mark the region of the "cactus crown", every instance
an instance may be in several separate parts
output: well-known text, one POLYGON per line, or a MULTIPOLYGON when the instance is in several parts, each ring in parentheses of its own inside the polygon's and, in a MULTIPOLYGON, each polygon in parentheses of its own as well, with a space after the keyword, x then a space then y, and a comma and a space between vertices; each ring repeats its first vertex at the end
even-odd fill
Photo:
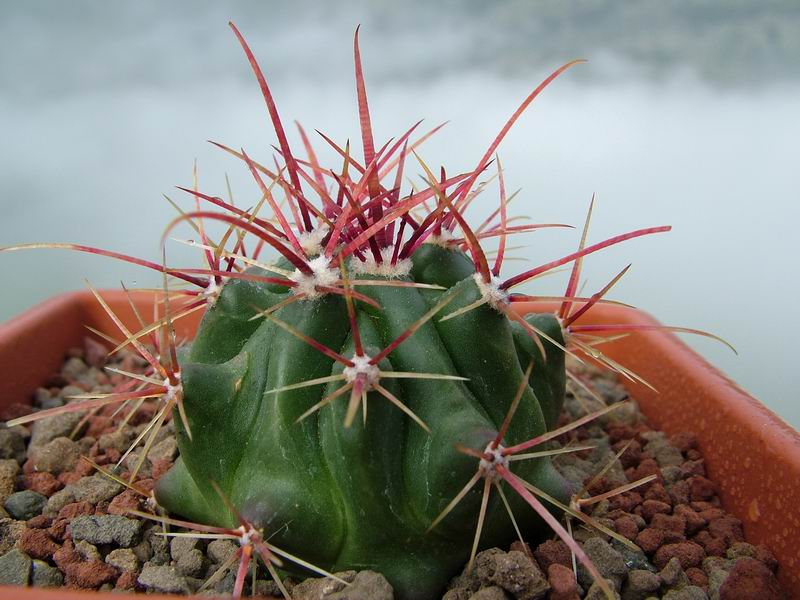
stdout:
MULTIPOLYGON (((583 326, 575 321, 606 294, 628 268, 591 297, 576 296, 583 257, 628 239, 668 231, 669 227, 646 227, 587 246, 588 217, 577 251, 505 279, 501 275, 509 235, 562 224, 510 224, 503 169, 494 154, 509 129, 542 90, 578 60, 560 67, 535 88, 508 120, 472 171, 455 175, 431 171, 416 151, 440 126, 412 141, 419 122, 377 150, 374 142, 356 29, 353 53, 364 160, 322 135, 343 161, 339 169, 321 167, 304 129, 298 129, 308 157, 300 160, 292 151, 266 80, 243 36, 231 25, 259 82, 278 141, 276 167, 267 168, 242 151, 214 143, 244 163, 261 195, 250 211, 194 188, 180 188, 195 199, 194 211, 182 212, 166 229, 165 237, 179 224, 188 223, 200 238, 189 243, 204 252, 205 268, 180 269, 96 248, 69 244, 43 244, 2 248, 57 247, 109 256, 164 273, 164 316, 131 332, 95 292, 126 338, 116 348, 131 345, 150 365, 150 374, 113 393, 16 420, 17 424, 61 412, 101 408, 125 402, 134 406, 154 397, 160 406, 150 426, 135 443, 149 445, 166 419, 175 418, 181 457, 157 486, 155 502, 191 522, 142 514, 168 524, 239 541, 241 563, 234 594, 240 595, 250 561, 258 554, 277 581, 279 566, 298 575, 368 567, 385 573, 401 598, 431 598, 479 547, 537 534, 543 524, 555 530, 594 575, 598 572, 542 501, 586 521, 572 491, 542 452, 527 451, 600 413, 556 429, 566 385, 565 353, 581 350, 632 379, 637 377, 595 349, 598 334, 625 326, 583 326), (572 262, 568 285, 556 312, 519 316, 513 309, 515 302, 543 299, 514 293, 514 287, 572 262), (498 210, 476 228, 463 215, 496 176, 500 193, 498 210), (189 348, 177 349, 172 322, 204 309, 198 335, 189 348), (400 186, 412 157, 424 172, 424 185, 403 195, 400 186), (480 243, 497 238, 498 246, 492 265, 480 243), (216 242, 205 229, 213 221, 228 227, 216 242), (188 290, 168 291, 167 278, 189 284, 188 290), (267 245, 280 256, 274 263, 259 258, 267 245), (273 217, 260 216, 268 206, 273 217)), ((130 469, 128 485, 134 488, 138 465, 130 469)))

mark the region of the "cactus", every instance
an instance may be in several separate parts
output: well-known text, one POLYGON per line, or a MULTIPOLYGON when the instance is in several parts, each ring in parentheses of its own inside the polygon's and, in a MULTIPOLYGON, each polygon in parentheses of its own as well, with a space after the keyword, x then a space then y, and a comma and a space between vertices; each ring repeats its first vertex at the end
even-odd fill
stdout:
POLYGON ((231 25, 258 79, 277 138, 283 165, 273 171, 225 145, 215 144, 242 161, 257 183, 262 198, 249 212, 193 188, 180 188, 194 197, 196 211, 181 213, 166 230, 188 222, 198 234, 208 268, 180 269, 96 248, 71 244, 31 244, 0 249, 62 248, 108 256, 163 273, 166 314, 138 332, 130 332, 95 292, 126 338, 119 346, 132 345, 150 365, 150 372, 116 391, 9 422, 15 424, 66 412, 154 400, 162 406, 138 440, 146 446, 126 483, 132 490, 140 464, 163 422, 175 419, 181 458, 158 483, 154 500, 166 511, 193 521, 141 514, 165 523, 236 540, 242 545, 234 595, 241 595, 248 566, 257 553, 283 589, 276 566, 300 576, 350 569, 374 569, 386 575, 400 598, 432 598, 479 548, 556 530, 611 597, 611 591, 583 552, 539 499, 590 524, 546 453, 521 453, 609 409, 556 429, 568 379, 564 354, 578 349, 628 377, 637 377, 593 347, 600 333, 631 330, 623 325, 586 326, 574 321, 608 292, 628 268, 590 298, 575 296, 584 256, 636 237, 668 231, 669 227, 643 228, 587 246, 588 216, 578 251, 503 280, 500 276, 510 235, 561 224, 509 224, 503 169, 496 158, 500 207, 476 229, 462 216, 486 185, 480 182, 507 131, 544 88, 578 60, 557 69, 522 102, 472 171, 449 177, 443 168, 437 178, 415 151, 437 128, 410 144, 415 125, 395 141, 375 150, 356 30, 354 50, 364 163, 326 137, 325 141, 344 159, 341 171, 321 168, 303 129, 299 129, 309 160, 294 157, 265 78, 241 33, 231 25), (514 293, 513 287, 572 262, 569 281, 557 312, 518 316, 514 302, 543 299, 514 293), (172 321, 206 310, 191 347, 177 349, 172 321), (425 174, 425 185, 400 198, 405 163, 413 153, 425 174), (497 237, 498 251, 491 267, 480 242, 497 237), (206 229, 213 221, 228 226, 222 239, 214 243, 206 229), (280 253, 277 263, 258 259, 266 245, 280 253), (195 289, 168 290, 167 278, 176 278, 195 289), (273 220, 257 216, 265 204, 273 210, 273 220), (283 190, 287 204, 283 209, 273 192, 283 190), (308 188, 321 199, 321 208, 309 201, 308 188), (223 211, 201 210, 201 203, 210 203, 223 211), (483 493, 474 487, 483 478, 483 493))
MULTIPOLYGON (((396 279, 443 286, 445 290, 374 286, 360 288, 382 308, 357 301, 351 326, 346 299, 330 295, 285 306, 263 319, 251 319, 292 297, 291 289, 242 280, 226 284, 215 305, 207 312, 190 352, 182 362, 183 403, 192 437, 182 427, 178 437, 182 458, 158 484, 157 501, 169 511, 205 523, 233 526, 234 517, 210 482, 216 482, 244 518, 274 533, 277 543, 332 571, 365 567, 384 573, 403 598, 431 598, 468 559, 480 495, 471 495, 432 533, 427 528, 474 472, 474 460, 454 450, 459 445, 482 451, 496 434, 532 357, 536 365, 506 438, 516 444, 544 433, 559 413, 565 387, 564 354, 557 346, 545 340, 546 363, 539 351, 514 340, 527 335, 488 304, 448 320, 423 319, 441 305, 452 312, 481 297, 465 253, 426 244, 406 261, 409 272, 396 279), (349 395, 369 415, 364 419, 347 419, 349 395), (289 327, 337 352, 334 357, 296 336, 289 327), (326 398, 340 397, 303 418, 303 414, 326 398), (400 402, 418 418, 417 423, 386 398, 400 402), (455 285, 443 285, 460 269, 466 275, 455 285), (391 343, 413 326, 416 332, 396 346, 391 343), (292 387, 321 377, 331 380, 314 386, 292 387)), ((523 462, 515 473, 566 502, 569 491, 546 458, 523 462)), ((502 544, 516 536, 499 500, 488 509, 485 543, 502 544)), ((535 315, 528 319, 560 343, 560 328, 553 315, 535 315)), ((521 501, 512 500, 512 507, 526 531, 536 526, 535 515, 525 516, 521 501)), ((357 279, 380 276, 363 272, 357 279)))

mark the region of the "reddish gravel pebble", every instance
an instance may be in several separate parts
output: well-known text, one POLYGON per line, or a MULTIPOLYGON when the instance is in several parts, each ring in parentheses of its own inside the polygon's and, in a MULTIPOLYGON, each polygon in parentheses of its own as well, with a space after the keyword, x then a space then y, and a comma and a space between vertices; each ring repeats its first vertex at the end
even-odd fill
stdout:
POLYGON ((707 531, 704 530, 698 533, 692 540, 701 545, 709 556, 724 556, 727 546, 723 539, 717 538, 713 536, 707 531))
POLYGON ((555 564, 560 564, 565 566, 571 568, 571 554, 569 549, 565 543, 561 541, 548 540, 538 546, 534 552, 534 555, 541 569, 545 571, 549 570, 550 565, 555 564))
POLYGON ((548 596, 548 600, 579 600, 579 596, 577 590, 577 583, 574 574, 571 569, 561 564, 553 563, 547 570, 548 578, 551 588, 550 592, 548 596))
POLYGON ((612 509, 619 509, 625 512, 630 512, 642 502, 642 496, 636 492, 626 492, 626 493, 615 496, 609 499, 609 504, 612 509))
POLYGON ((778 564, 777 560, 770 550, 766 546, 760 545, 756 547, 754 558, 767 566, 772 572, 776 572, 778 568, 778 564))
POLYGON ((650 522, 656 514, 668 514, 672 512, 672 508, 670 504, 656 500, 645 500, 642 504, 642 516, 646 521, 650 522))
POLYGON ((680 516, 665 514, 655 514, 650 523, 651 527, 683 536, 686 528, 686 521, 680 516))
POLYGON ((51 526, 48 530, 48 532, 53 539, 59 542, 64 542, 67 536, 67 528, 70 522, 68 519, 57 519, 51 526))
POLYGON ((141 504, 142 496, 141 496, 132 490, 127 490, 114 498, 109 504, 107 510, 108 514, 124 516, 127 516, 129 511, 134 510, 141 510, 141 504))
POLYGON ((745 557, 738 560, 727 578, 720 588, 719 596, 720 600, 780 600, 784 598, 777 580, 771 571, 762 563, 754 559, 745 557))
POLYGON ((77 502, 68 504, 61 509, 58 514, 58 519, 72 519, 79 516, 93 514, 94 508, 88 501, 77 502))
POLYGON ((634 518, 626 515, 615 520, 615 528, 616 532, 631 540, 635 540, 639 532, 638 526, 634 518))
POLYGON ((66 486, 77 483, 82 477, 80 474, 73 472, 64 472, 59 474, 57 478, 59 482, 66 486))
POLYGON ((101 416, 97 416, 90 420, 90 425, 85 435, 98 438, 108 430, 113 428, 113 423, 111 417, 101 416))
POLYGON ((54 542, 47 531, 42 529, 26 529, 22 531, 18 544, 21 551, 33 558, 45 560, 49 559, 60 548, 58 544, 54 542))
POLYGON ((688 451, 697 449, 698 445, 697 438, 693 433, 683 432, 673 435, 670 439, 670 443, 680 451, 684 453, 688 451))
POLYGON ((731 516, 726 515, 710 521, 708 527, 709 533, 713 536, 724 540, 727 545, 737 542, 744 541, 741 521, 731 516))
POLYGON ((158 459, 152 462, 152 470, 153 478, 157 480, 163 475, 172 467, 173 463, 172 461, 165 459, 158 459))
POLYGON ((82 477, 85 476, 93 475, 95 471, 91 464, 83 460, 80 460, 75 467, 74 472, 82 477))
POLYGON ((635 539, 635 543, 647 554, 652 554, 663 544, 664 534, 663 530, 652 528, 647 528, 640 532, 635 539))
POLYGON ((669 494, 672 501, 673 506, 681 504, 688 504, 690 501, 690 486, 688 480, 681 480, 672 485, 669 490, 669 494))
POLYGON ((708 577, 704 571, 700 568, 695 567, 691 567, 685 571, 686 574, 691 584, 704 589, 707 589, 708 583, 708 577))
POLYGON ((62 487, 62 483, 57 480, 51 473, 45 472, 37 472, 24 475, 24 487, 49 497, 62 487))
POLYGON ((95 560, 86 562, 69 564, 64 570, 66 577, 65 581, 67 585, 70 585, 84 589, 96 589, 105 583, 112 583, 118 578, 118 571, 112 566, 100 561, 95 560))
POLYGON ((81 561, 82 559, 81 555, 75 550, 73 542, 71 540, 67 540, 62 547, 55 551, 52 557, 56 565, 63 571, 70 565, 81 561))
POLYGON ((684 462, 681 466, 681 470, 685 475, 690 476, 694 475, 701 476, 705 476, 706 472, 704 462, 701 458, 700 460, 688 461, 684 462))
POLYGON ((694 476, 689 479, 690 489, 690 493, 692 500, 707 500, 717 495, 717 485, 705 477, 701 476, 694 476))
POLYGON ((131 572, 127 571, 122 573, 119 577, 116 582, 116 588, 122 590, 133 591, 136 587, 137 580, 138 574, 135 572, 131 572))
POLYGON ((50 527, 53 521, 48 517, 44 515, 38 515, 30 519, 26 523, 27 528, 39 529, 46 529, 50 527))
MULTIPOLYGON (((658 479, 661 479, 661 472, 658 464, 653 458, 645 458, 640 462, 638 466, 627 470, 626 474, 631 482, 652 475, 656 475, 658 479)), ((644 489, 648 486, 646 484, 637 489, 644 489)))
POLYGON ((685 528, 685 533, 688 535, 693 535, 705 527, 708 522, 688 505, 682 504, 674 507, 673 514, 680 517, 684 520, 685 528))
POLYGON ((662 483, 658 482, 654 482, 647 490, 645 494, 645 500, 652 500, 659 501, 668 505, 671 507, 672 503, 672 499, 668 492, 662 483))
POLYGON ((706 554, 703 548, 698 544, 691 542, 681 542, 683 543, 667 544, 659 548, 654 555, 653 562, 656 567, 660 569, 664 568, 671 558, 676 557, 684 570, 690 567, 696 567, 700 565, 706 554))

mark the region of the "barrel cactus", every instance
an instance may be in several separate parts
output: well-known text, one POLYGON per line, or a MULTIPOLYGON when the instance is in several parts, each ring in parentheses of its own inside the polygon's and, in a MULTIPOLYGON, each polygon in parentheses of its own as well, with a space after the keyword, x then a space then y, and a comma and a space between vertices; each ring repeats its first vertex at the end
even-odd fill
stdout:
MULTIPOLYGON (((384 573, 403 598, 431 598, 468 559, 481 495, 472 493, 432 532, 427 528, 475 472, 475 460, 455 450, 459 445, 482 451, 497 432, 531 359, 536 365, 506 438, 516 444, 544 433, 559 413, 565 386, 564 357, 560 348, 545 340, 546 362, 523 328, 487 304, 445 321, 441 317, 476 301, 482 295, 465 253, 427 244, 401 263, 392 280, 442 286, 442 290, 373 285, 358 287, 358 278, 380 279, 381 262, 373 273, 361 270, 354 284, 381 307, 355 300, 353 327, 343 297, 331 294, 292 303, 259 320, 252 318, 292 297, 293 289, 250 281, 229 282, 203 320, 195 342, 181 364, 184 404, 192 439, 182 427, 179 436, 181 459, 157 487, 157 499, 168 511, 205 523, 234 526, 234 517, 211 482, 216 482, 244 518, 274 534, 275 543, 328 570, 371 569, 384 573), (445 306, 387 354, 386 348, 438 306, 445 306), (289 327, 338 353, 336 358, 301 339, 289 327), (347 419, 351 396, 364 416, 347 419), (328 397, 332 401, 302 419, 305 413, 328 397), (389 399, 401 402, 419 421, 410 418, 389 399), (318 385, 298 386, 323 379, 318 385)), ((569 490, 547 458, 521 462, 515 473, 566 502, 569 490)), ((485 543, 500 544, 515 539, 514 530, 498 498, 488 510, 485 543)), ((551 314, 527 317, 540 329, 562 343, 559 324, 551 314)), ((522 508, 522 500, 511 499, 522 528, 536 527, 535 514, 522 508)))

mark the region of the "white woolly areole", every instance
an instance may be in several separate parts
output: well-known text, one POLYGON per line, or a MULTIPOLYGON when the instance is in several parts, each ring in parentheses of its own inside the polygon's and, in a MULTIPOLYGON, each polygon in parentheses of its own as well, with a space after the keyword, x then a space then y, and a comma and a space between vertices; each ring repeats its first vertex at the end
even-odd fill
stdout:
POLYGON ((363 356, 352 356, 351 361, 355 364, 352 366, 346 366, 343 371, 345 378, 348 383, 353 383, 359 375, 364 375, 364 380, 366 385, 365 389, 369 390, 380 380, 380 371, 378 366, 370 363, 371 358, 365 355, 363 356))
POLYGON ((323 252, 322 241, 329 231, 329 227, 322 225, 311 231, 301 233, 296 237, 307 256, 312 256, 321 255, 323 252))
POLYGON ((490 459, 483 458, 480 460, 479 469, 485 476, 494 482, 502 478, 497 472, 496 467, 501 466, 508 470, 509 464, 508 458, 502 454, 504 447, 498 444, 497 448, 493 448, 493 443, 490 442, 484 450, 484 454, 488 455, 490 459))
POLYGON ((480 292, 484 300, 493 308, 498 310, 505 306, 508 302, 509 295, 506 291, 500 288, 501 280, 497 277, 492 276, 487 284, 479 273, 475 273, 473 277, 480 292))
POLYGON ((209 306, 213 306, 216 302, 222 290, 222 285, 217 284, 216 278, 211 277, 209 282, 205 289, 201 292, 201 296, 205 298, 209 306))
POLYGON ((253 527, 247 527, 243 525, 238 529, 241 533, 239 538, 239 542, 241 546, 245 546, 249 545, 253 542, 254 538, 257 538, 259 534, 253 527))
POLYGON ((292 290, 297 294, 304 294, 309 298, 314 299, 323 296, 324 292, 319 292, 318 287, 332 287, 338 280, 338 272, 330 267, 330 261, 325 255, 321 255, 311 260, 307 263, 312 272, 311 274, 306 274, 297 269, 288 277, 298 284, 292 290))
POLYGON ((179 396, 182 392, 181 372, 175 372, 173 375, 177 382, 174 386, 168 377, 161 384, 166 388, 166 392, 164 396, 164 401, 167 403, 179 396))
POLYGON ((451 248, 453 244, 454 236, 448 229, 444 228, 439 234, 428 236, 423 243, 431 244, 445 248, 451 248))
POLYGON ((396 278, 408 276, 412 266, 410 258, 400 259, 393 266, 391 263, 395 248, 394 244, 381 249, 381 263, 376 263, 374 256, 370 253, 366 253, 366 260, 362 262, 356 258, 351 261, 351 270, 356 274, 376 275, 391 278, 396 278))

